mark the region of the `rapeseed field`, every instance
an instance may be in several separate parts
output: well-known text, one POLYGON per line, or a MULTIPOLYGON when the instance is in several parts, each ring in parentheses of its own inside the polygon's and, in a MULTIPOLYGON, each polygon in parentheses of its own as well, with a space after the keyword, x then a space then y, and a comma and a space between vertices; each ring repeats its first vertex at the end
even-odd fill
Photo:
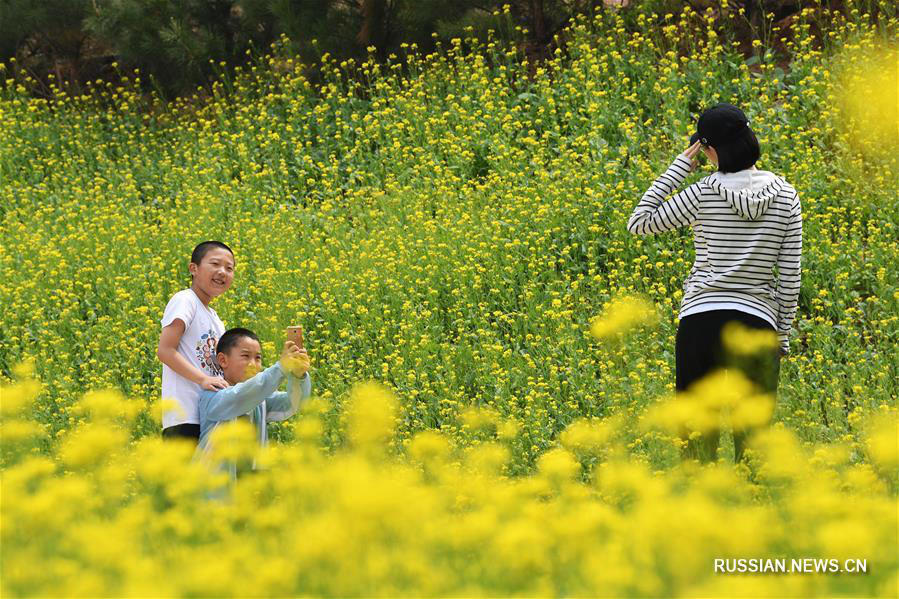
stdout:
POLYGON ((313 86, 279 46, 259 65, 221 76, 208 98, 160 104, 139 91, 139 72, 80 96, 33 97, 15 63, 2 65, 0 99, 0 348, 2 452, 0 591, 5 596, 436 596, 896 596, 899 591, 897 381, 899 377, 899 246, 896 9, 892 2, 848 2, 826 21, 816 9, 769 30, 749 61, 723 40, 715 23, 744 16, 725 1, 716 12, 656 15, 639 7, 580 19, 567 30, 564 49, 536 65, 494 40, 459 39, 432 56, 409 52, 386 63, 321 60, 323 83, 313 86), (689 232, 640 239, 626 233, 627 218, 646 187, 685 148, 699 111, 719 100, 742 105, 763 145, 762 167, 781 174, 800 191, 804 225, 803 276, 799 310, 776 398, 753 397, 734 373, 712 377, 691 397, 673 400, 675 319, 692 254, 689 232), (268 363, 276 361, 285 325, 303 324, 316 394, 297 417, 270 427, 274 443, 261 451, 241 423, 222 429, 219 450, 231 458, 255 458, 264 468, 231 484, 191 459, 191 448, 159 439, 161 367, 155 356, 162 310, 171 294, 189 285, 187 262, 196 242, 219 238, 235 249, 235 284, 213 305, 227 326, 247 326, 260 334, 268 363), (775 424, 754 439, 748 465, 731 466, 726 442, 718 464, 680 463, 678 430, 714 425, 725 412, 738 424, 763 420, 772 409, 775 424), (813 560, 804 572, 715 572, 716 559, 813 560), (846 571, 863 559, 866 573, 846 571))

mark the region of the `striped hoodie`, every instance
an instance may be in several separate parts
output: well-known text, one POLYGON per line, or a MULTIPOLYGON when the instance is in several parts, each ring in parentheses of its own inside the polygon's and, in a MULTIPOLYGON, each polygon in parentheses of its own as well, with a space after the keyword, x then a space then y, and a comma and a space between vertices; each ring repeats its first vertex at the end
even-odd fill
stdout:
POLYGON ((678 318, 709 310, 735 309, 763 318, 776 329, 783 352, 789 352, 788 339, 797 308, 801 271, 802 222, 800 202, 796 190, 783 179, 767 171, 748 169, 734 173, 713 173, 666 199, 680 187, 690 171, 692 161, 682 153, 662 175, 655 180, 640 200, 628 222, 628 232, 639 235, 655 234, 690 225, 694 232, 695 262, 683 286, 684 294, 678 318))

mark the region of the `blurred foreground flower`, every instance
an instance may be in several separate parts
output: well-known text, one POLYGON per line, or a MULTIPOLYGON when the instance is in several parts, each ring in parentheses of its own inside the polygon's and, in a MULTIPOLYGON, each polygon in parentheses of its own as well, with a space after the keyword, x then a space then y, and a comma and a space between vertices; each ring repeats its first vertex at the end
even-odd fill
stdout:
POLYGON ((724 328, 722 335, 722 342, 728 353, 736 355, 754 355, 763 351, 777 348, 779 344, 777 336, 773 330, 749 328, 737 322, 730 322, 724 328))
POLYGON ((593 319, 590 328, 591 334, 596 338, 601 340, 610 338, 619 334, 624 333, 639 325, 655 323, 659 318, 653 304, 642 298, 635 296, 622 296, 612 300, 601 315, 593 319))
POLYGON ((210 443, 215 458, 242 464, 253 459, 259 449, 256 430, 252 423, 246 418, 241 417, 234 420, 222 423, 213 430, 210 443))
POLYGON ((688 391, 652 407, 645 415, 643 422, 644 428, 659 428, 679 435, 685 430, 705 433, 719 428, 722 411, 726 409, 730 412, 732 426, 738 430, 759 427, 769 422, 773 413, 774 402, 772 396, 756 393, 751 382, 737 370, 729 371, 719 370, 705 377, 690 387, 688 391))
POLYGON ((153 420, 161 425, 164 415, 170 412, 173 412, 180 417, 184 417, 185 413, 179 402, 172 398, 163 398, 153 403, 149 415, 153 420))
POLYGON ((563 447, 577 454, 590 455, 597 455, 611 443, 617 430, 623 426, 621 418, 615 416, 602 420, 579 419, 570 424, 561 435, 560 440, 563 447))
POLYGON ((501 419, 498 413, 490 408, 473 406, 464 410, 460 416, 462 423, 472 431, 489 431, 497 427, 501 419))
POLYGON ((899 467, 899 416, 895 412, 879 414, 873 418, 868 427, 869 433, 867 441, 867 450, 873 461, 886 472, 896 472, 899 467))
POLYGON ((386 388, 379 384, 369 381, 358 386, 352 390, 346 413, 346 420, 348 436, 354 446, 360 448, 376 448, 387 443, 394 431, 395 421, 398 406, 393 394, 386 388))
MULTIPOLYGON (((0 576, 1 596, 401 596, 679 596, 697 594, 712 596, 895 596, 896 488, 882 469, 896 464, 894 413, 887 412, 865 429, 872 463, 851 463, 849 448, 838 444, 806 448, 790 430, 772 428, 753 439, 756 482, 749 483, 737 470, 718 464, 697 469, 686 462, 661 471, 630 454, 614 455, 619 433, 627 434, 628 415, 573 422, 561 437, 562 445, 536 455, 536 472, 509 476, 510 446, 492 440, 463 446, 435 430, 420 431, 408 446, 408 457, 386 454, 384 441, 393 434, 397 399, 383 386, 369 383, 353 389, 345 413, 351 443, 330 453, 299 444, 279 444, 259 452, 251 424, 241 420, 216 428, 213 445, 221 457, 269 460, 268 466, 233 482, 191 459, 193 446, 152 436, 131 443, 121 396, 106 392, 92 393, 81 402, 86 415, 48 456, 31 455, 29 440, 0 439, 13 458, 0 471, 3 487, 0 576), (781 581, 764 588, 753 578, 715 576, 710 566, 718 555, 814 555, 867 559, 867 576, 826 576, 809 587, 788 587, 781 581), (607 456, 599 461, 583 458, 598 451, 607 456)), ((715 376, 690 392, 711 406, 731 406, 752 389, 748 383, 715 376)), ((0 386, 1 397, 26 392, 16 405, 31 403, 37 394, 16 384, 0 386)), ((471 412, 472 424, 495 421, 488 409, 471 412)), ((1 413, 2 424, 32 421, 1 413)), ((324 409, 317 404, 305 416, 324 409)))
POLYGON ((870 41, 842 55, 842 64, 835 82, 834 91, 851 144, 866 155, 893 159, 899 147, 899 66, 899 45, 879 46, 870 41))

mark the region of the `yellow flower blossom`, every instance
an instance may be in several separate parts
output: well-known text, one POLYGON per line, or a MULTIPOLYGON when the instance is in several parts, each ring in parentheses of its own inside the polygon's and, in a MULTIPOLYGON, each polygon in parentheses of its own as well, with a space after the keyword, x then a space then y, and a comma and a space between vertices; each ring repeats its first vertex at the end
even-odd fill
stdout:
POLYGON ((614 299, 603 313, 591 321, 590 332, 596 339, 606 339, 628 330, 638 325, 655 323, 658 318, 654 307, 644 299, 637 297, 624 296, 614 299))

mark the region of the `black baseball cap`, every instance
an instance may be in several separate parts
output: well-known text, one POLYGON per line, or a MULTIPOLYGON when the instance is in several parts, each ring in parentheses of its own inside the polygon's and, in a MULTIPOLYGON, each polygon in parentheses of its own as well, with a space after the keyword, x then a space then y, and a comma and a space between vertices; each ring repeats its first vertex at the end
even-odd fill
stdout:
POLYGON ((717 149, 722 146, 726 146, 738 140, 751 133, 748 118, 740 109, 733 105, 725 103, 719 103, 704 111, 697 121, 697 131, 690 137, 690 146, 699 141, 705 146, 711 146, 717 149))

